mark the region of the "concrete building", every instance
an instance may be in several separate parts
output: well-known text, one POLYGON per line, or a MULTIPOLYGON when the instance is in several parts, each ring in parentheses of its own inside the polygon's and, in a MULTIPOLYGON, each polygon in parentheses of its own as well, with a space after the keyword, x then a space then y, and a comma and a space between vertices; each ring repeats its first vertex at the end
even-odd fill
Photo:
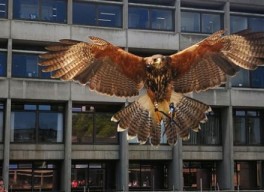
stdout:
POLYGON ((154 148, 149 145, 140 145, 134 142, 127 142, 125 133, 116 134, 116 125, 110 122, 110 116, 133 99, 107 97, 90 91, 85 87, 72 82, 65 82, 55 79, 50 79, 50 74, 42 73, 38 64, 38 55, 44 51, 44 46, 60 39, 72 39, 86 41, 89 36, 98 36, 133 53, 145 56, 156 53, 171 54, 183 49, 220 29, 224 29, 228 33, 236 32, 243 29, 250 28, 255 31, 264 31, 264 1, 260 0, 121 0, 51 0, 47 1, 37 0, 0 0, 0 169, 6 185, 10 191, 83 191, 88 189, 92 191, 126 191, 147 190, 151 191, 166 190, 206 190, 221 189, 225 190, 244 189, 264 189, 264 137, 263 133, 264 123, 264 68, 260 67, 254 72, 242 71, 235 77, 222 86, 205 92, 191 94, 191 96, 212 106, 213 112, 209 114, 209 120, 200 133, 192 133, 190 141, 184 142, 180 140, 174 148, 166 144, 166 138, 162 138, 164 142, 159 148, 154 148))

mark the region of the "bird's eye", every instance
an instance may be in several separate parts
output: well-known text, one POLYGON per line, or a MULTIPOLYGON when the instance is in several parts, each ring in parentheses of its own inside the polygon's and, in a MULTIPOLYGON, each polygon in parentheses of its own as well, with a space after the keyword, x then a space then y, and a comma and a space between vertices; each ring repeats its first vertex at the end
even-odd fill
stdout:
POLYGON ((157 60, 156 58, 153 59, 155 63, 157 60))

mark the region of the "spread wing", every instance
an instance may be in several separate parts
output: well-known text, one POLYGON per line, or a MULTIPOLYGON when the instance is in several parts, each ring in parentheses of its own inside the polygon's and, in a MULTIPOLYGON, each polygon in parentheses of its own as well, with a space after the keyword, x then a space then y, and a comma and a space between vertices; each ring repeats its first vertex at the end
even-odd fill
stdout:
POLYGON ((63 80, 73 80, 88 86, 93 90, 110 95, 123 96, 133 96, 138 95, 139 91, 142 87, 145 76, 145 69, 143 59, 140 57, 127 52, 122 49, 117 47, 102 39, 95 37, 90 37, 92 43, 89 43, 71 40, 59 40, 61 41, 45 48, 49 51, 48 52, 40 55, 41 61, 38 65, 44 66, 44 72, 53 72, 52 78, 59 78, 63 80))
POLYGON ((258 66, 264 64, 263 60, 264 56, 264 32, 251 32, 246 30, 232 35, 223 36, 224 31, 218 31, 202 41, 188 48, 170 56, 172 69, 175 76, 173 83, 175 91, 185 93, 194 91, 198 92, 210 88, 218 86, 226 82, 227 78, 226 75, 233 76, 241 68, 253 70, 258 66))

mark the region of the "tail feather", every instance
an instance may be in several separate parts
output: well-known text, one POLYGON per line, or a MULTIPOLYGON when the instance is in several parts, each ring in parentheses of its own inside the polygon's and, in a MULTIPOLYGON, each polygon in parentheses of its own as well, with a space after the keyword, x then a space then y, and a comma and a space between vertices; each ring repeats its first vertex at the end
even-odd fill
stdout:
POLYGON ((161 120, 163 120, 165 127, 164 133, 166 134, 168 143, 172 145, 176 143, 179 135, 184 140, 189 139, 191 130, 196 131, 196 132, 200 130, 200 123, 203 123, 207 121, 206 113, 211 110, 210 107, 203 103, 194 99, 187 97, 182 94, 173 92, 172 94, 170 102, 174 104, 174 111, 169 112, 169 102, 162 102, 158 103, 158 111, 155 111, 154 104, 150 99, 148 95, 144 95, 134 102, 123 109, 117 113, 112 117, 112 121, 115 121, 119 123, 118 127, 118 131, 122 131, 128 129, 128 139, 132 138, 137 136, 140 143, 143 144, 149 139, 150 143, 156 146, 160 144, 162 134, 161 131, 161 120))

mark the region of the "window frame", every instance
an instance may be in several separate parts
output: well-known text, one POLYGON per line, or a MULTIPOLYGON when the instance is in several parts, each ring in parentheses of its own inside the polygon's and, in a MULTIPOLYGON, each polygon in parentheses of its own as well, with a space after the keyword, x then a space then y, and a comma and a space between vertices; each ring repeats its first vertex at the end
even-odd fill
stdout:
POLYGON ((181 26, 181 32, 183 33, 204 34, 213 34, 213 33, 222 29, 224 25, 224 16, 222 11, 209 11, 211 10, 206 11, 197 9, 198 10, 192 10, 184 8, 182 8, 181 11, 181 24, 182 22, 182 18, 183 20, 182 13, 194 13, 199 14, 199 31, 183 30, 182 31, 183 26, 181 26), (208 14, 215 15, 219 16, 220 22, 219 24, 220 28, 212 31, 213 32, 204 32, 203 30, 203 26, 204 22, 203 17, 204 14, 208 14))
MULTIPOLYGON (((114 2, 110 1, 106 3, 107 2, 101 2, 103 3, 91 1, 79 0, 73 0, 72 20, 73 25, 93 26, 98 27, 105 27, 114 28, 118 28, 122 29, 123 27, 123 4, 118 2, 114 2), (74 3, 80 3, 89 5, 89 4, 95 7, 95 24, 90 24, 86 22, 82 23, 83 22, 76 22, 74 18, 75 18, 75 14, 74 5, 75 7, 74 3), (118 25, 111 26, 103 25, 98 24, 100 23, 99 12, 100 6, 115 6, 115 8, 119 8, 120 14, 121 15, 117 18, 120 20, 120 24, 118 25)), ((85 15, 88 16, 90 15, 85 15)), ((110 16, 112 15, 107 15, 110 16)))
MULTIPOLYGON (((35 79, 39 79, 52 80, 51 75, 52 77, 53 72, 42 72, 43 66, 38 65, 39 60, 40 62, 39 54, 44 53, 40 51, 35 51, 19 50, 15 50, 15 48, 12 52, 12 63, 11 76, 14 78, 20 78, 35 79), (28 76, 26 76, 22 73, 21 75, 14 75, 15 67, 15 65, 19 66, 22 65, 18 63, 14 63, 15 61, 15 56, 22 56, 26 58, 29 56, 33 56, 36 58, 36 62, 34 66, 35 67, 36 67, 37 74, 36 76, 32 76, 33 73, 29 73, 28 71, 28 76)), ((26 59, 24 64, 28 65, 27 64, 26 59)), ((25 65, 24 67, 26 69, 27 69, 25 65)))
MULTIPOLYGON (((68 18, 67 11, 67 0, 52 0, 52 3, 62 2, 64 3, 63 8, 65 9, 63 13, 64 19, 63 21, 56 21, 58 20, 53 21, 52 19, 47 20, 44 18, 42 17, 46 14, 43 14, 43 8, 45 5, 44 3, 47 1, 40 0, 36 0, 38 4, 37 3, 36 9, 37 13, 36 15, 32 14, 29 15, 31 15, 30 17, 32 18, 25 17, 27 18, 22 18, 21 16, 16 14, 15 8, 17 8, 19 12, 20 11, 19 7, 20 6, 14 3, 13 4, 13 19, 19 20, 36 21, 46 22, 53 23, 58 23, 67 24, 67 16, 68 18)), ((55 14, 53 13, 56 9, 57 11, 57 6, 56 8, 52 8, 52 16, 53 18, 56 14, 57 17, 57 13, 55 14)))
POLYGON ((57 104, 49 103, 35 103, 27 102, 23 103, 19 102, 13 102, 11 105, 11 114, 15 114, 17 112, 35 113, 35 123, 33 139, 30 141, 26 141, 20 140, 22 141, 16 141, 15 136, 15 129, 16 131, 15 124, 15 118, 14 121, 14 125, 13 129, 14 133, 9 136, 14 137, 10 142, 13 143, 24 143, 43 144, 60 144, 64 142, 65 126, 65 106, 61 103, 55 103, 57 104), (61 134, 61 141, 49 141, 51 142, 44 141, 40 141, 40 136, 41 138, 40 131, 40 117, 42 113, 55 113, 63 115, 61 120, 62 126, 60 131, 57 126, 56 132, 57 130, 56 134, 61 134), (50 106, 51 110, 42 110, 41 111, 40 106, 47 106, 45 105, 50 106), (36 106, 36 109, 25 109, 26 106, 36 106), (55 106, 56 110, 52 110, 55 106), (22 107, 24 108, 22 110, 21 106, 22 107), (58 132, 61 131, 61 133, 58 132))
POLYGON ((166 31, 171 32, 175 31, 175 7, 173 6, 154 6, 156 5, 151 6, 146 4, 142 4, 128 3, 128 29, 144 30, 157 31, 166 31), (158 29, 153 27, 153 12, 159 10, 171 11, 171 29, 158 29), (129 20, 130 22, 129 16, 130 18, 129 13, 131 9, 130 8, 134 9, 137 8, 141 9, 146 9, 147 11, 147 18, 146 23, 147 21, 147 27, 130 27, 129 20))
POLYGON ((260 128, 264 125, 264 110, 262 109, 252 109, 246 108, 248 109, 242 108, 234 108, 233 111, 233 126, 234 138, 233 145, 236 146, 263 146, 264 142, 263 135, 264 135, 264 131, 260 128), (260 134, 259 143, 254 143, 249 140, 251 140, 250 137, 250 122, 249 122, 251 118, 258 119, 259 119, 259 130, 260 132, 256 134, 260 134), (236 118, 243 119, 245 120, 244 127, 244 133, 241 134, 245 134, 245 140, 244 142, 239 140, 239 141, 236 142, 236 128, 235 124, 236 122, 236 118), (236 112, 244 112, 244 115, 236 115, 236 112), (255 112, 256 114, 256 116, 249 115, 250 112, 255 112))
MULTIPOLYGON (((74 105, 73 103, 72 114, 72 119, 74 114, 83 114, 92 115, 88 118, 92 117, 91 124, 92 132, 91 136, 88 136, 88 140, 86 141, 81 141, 82 138, 75 138, 78 140, 74 141, 72 139, 72 143, 73 145, 78 144, 82 145, 85 144, 103 144, 101 145, 107 144, 111 144, 115 145, 119 144, 119 135, 117 131, 117 123, 115 122, 111 122, 110 119, 112 118, 109 118, 109 123, 111 123, 113 127, 111 128, 115 128, 115 138, 108 138, 100 139, 97 134, 97 130, 98 128, 96 124, 96 115, 99 114, 105 114, 105 113, 113 115, 120 110, 123 105, 122 103, 85 103, 81 104, 79 103, 75 103, 74 105), (104 111, 106 106, 110 109, 106 109, 106 111, 104 111)), ((72 129, 74 129, 74 120, 72 120, 72 129)), ((73 136, 74 130, 72 130, 72 137, 73 139, 73 136)))
POLYGON ((4 16, 0 16, 0 18, 5 19, 9 18, 8 17, 8 0, 0 0, 0 13, 5 13, 5 15, 4 16), (3 9, 1 9, 1 6, 5 6, 5 8, 3 9))

